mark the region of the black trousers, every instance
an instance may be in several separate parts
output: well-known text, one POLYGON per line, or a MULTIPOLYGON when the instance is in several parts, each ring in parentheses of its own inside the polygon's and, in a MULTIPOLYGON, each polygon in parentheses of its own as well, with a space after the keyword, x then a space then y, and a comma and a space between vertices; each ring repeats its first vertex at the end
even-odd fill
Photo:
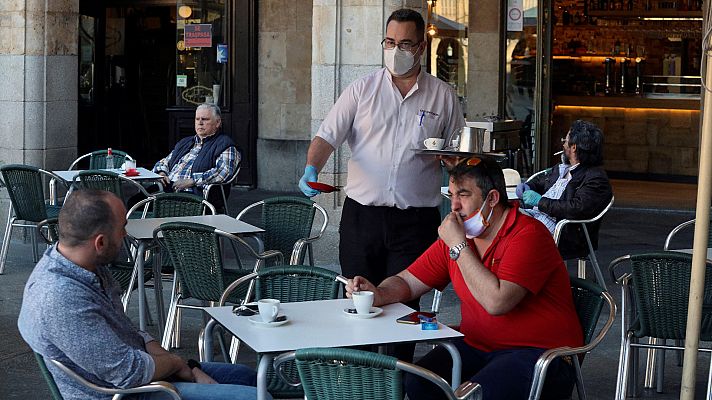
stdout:
MULTIPOLYGON (((343 276, 351 278, 359 274, 378 286, 386 278, 404 270, 424 252, 437 238, 437 229, 441 221, 438 207, 410 208, 404 210, 393 207, 365 206, 347 197, 343 205, 340 229, 339 257, 343 276)), ((398 345, 393 355, 404 361, 412 360, 414 344, 398 345)), ((412 308, 419 309, 419 298, 406 304, 412 308)))

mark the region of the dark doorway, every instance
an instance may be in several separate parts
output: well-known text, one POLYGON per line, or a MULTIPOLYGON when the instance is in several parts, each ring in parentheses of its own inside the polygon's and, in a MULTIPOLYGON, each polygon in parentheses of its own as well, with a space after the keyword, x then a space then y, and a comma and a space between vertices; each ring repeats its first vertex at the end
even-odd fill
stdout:
POLYGON ((83 154, 93 150, 110 147, 121 149, 135 157, 141 166, 151 166, 158 159, 166 155, 169 149, 168 140, 168 119, 166 109, 172 96, 169 83, 172 67, 175 63, 175 6, 155 5, 128 6, 124 5, 95 10, 87 10, 97 22, 94 36, 95 50, 93 70, 95 81, 91 98, 82 95, 81 82, 87 82, 86 74, 90 73, 84 63, 80 69, 80 90, 79 153, 83 154))

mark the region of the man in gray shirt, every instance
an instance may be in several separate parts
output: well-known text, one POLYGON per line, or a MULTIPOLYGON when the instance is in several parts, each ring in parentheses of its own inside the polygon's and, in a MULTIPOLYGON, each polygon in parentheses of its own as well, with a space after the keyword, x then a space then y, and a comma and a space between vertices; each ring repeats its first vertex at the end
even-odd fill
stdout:
MULTIPOLYGON (((120 199, 110 192, 91 190, 74 191, 66 201, 59 215, 60 240, 58 244, 47 250, 35 268, 26 284, 18 324, 21 335, 33 350, 45 358, 59 361, 89 381, 104 387, 129 388, 143 385, 156 380, 172 381, 184 399, 256 399, 256 372, 244 366, 220 363, 189 363, 163 349, 150 335, 135 328, 124 312, 119 298, 120 288, 105 265, 115 259, 121 247, 125 235, 126 211, 120 199)), ((48 361, 47 365, 64 399, 107 399, 111 397, 86 388, 67 376, 48 361)))

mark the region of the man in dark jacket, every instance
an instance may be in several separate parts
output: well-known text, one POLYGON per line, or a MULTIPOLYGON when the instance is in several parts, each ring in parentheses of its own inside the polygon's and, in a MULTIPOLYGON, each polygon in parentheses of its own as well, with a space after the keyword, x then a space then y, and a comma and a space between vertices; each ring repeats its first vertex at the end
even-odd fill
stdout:
MULTIPOLYGON (((597 126, 587 121, 577 120, 572 125, 563 142, 562 163, 526 183, 520 184, 517 188, 517 194, 526 207, 533 208, 527 212, 545 224, 552 234, 557 221, 564 219, 580 220, 593 218, 607 206, 612 197, 612 189, 606 173, 602 166, 603 134, 597 126)), ((588 254, 588 248, 583 230, 580 225, 567 225, 561 235, 559 242, 559 249, 564 259, 582 257, 588 254)), ((597 249, 598 233, 600 222, 587 225, 593 246, 597 249)))
MULTIPOLYGON (((219 183, 227 180, 235 174, 241 160, 241 155, 233 141, 228 135, 218 132, 221 125, 220 108, 212 104, 206 103, 196 107, 195 126, 196 135, 181 139, 167 157, 158 161, 152 170, 163 176, 164 185, 168 191, 186 191, 201 195, 203 186, 212 183, 219 183)), ((221 196, 216 196, 216 199, 208 199, 208 201, 217 200, 222 203, 221 196)), ((224 205, 213 203, 216 207, 220 208, 224 205)))

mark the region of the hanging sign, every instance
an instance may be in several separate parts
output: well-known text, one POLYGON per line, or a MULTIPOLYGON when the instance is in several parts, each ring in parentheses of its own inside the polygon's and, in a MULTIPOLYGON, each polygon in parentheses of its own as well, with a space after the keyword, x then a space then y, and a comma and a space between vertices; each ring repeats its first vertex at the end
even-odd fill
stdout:
POLYGON ((179 87, 187 87, 187 75, 176 75, 176 86, 179 87))
POLYGON ((184 30, 184 43, 185 47, 193 48, 208 47, 212 47, 212 24, 186 24, 184 30))
POLYGON ((508 0, 507 21, 507 31, 523 31, 523 0, 508 0))

